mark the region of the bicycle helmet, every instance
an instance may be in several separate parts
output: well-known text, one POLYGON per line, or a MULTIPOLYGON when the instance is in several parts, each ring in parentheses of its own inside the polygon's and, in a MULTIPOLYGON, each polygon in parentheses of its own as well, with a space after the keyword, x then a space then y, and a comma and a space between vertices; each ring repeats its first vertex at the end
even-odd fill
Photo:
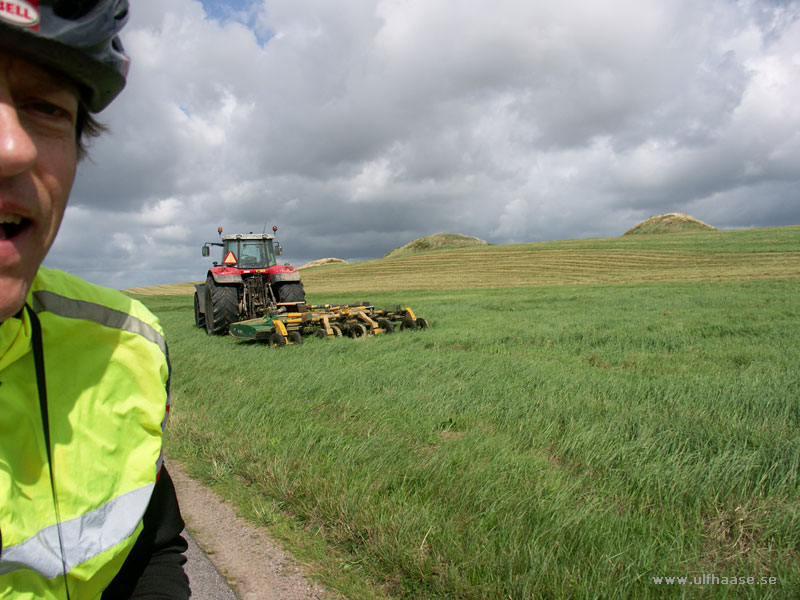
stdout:
POLYGON ((78 84, 83 99, 89 111, 98 112, 107 106, 124 87, 129 60, 117 35, 128 18, 128 0, 7 0, 0 3, 0 49, 20 56, 64 75, 78 84))

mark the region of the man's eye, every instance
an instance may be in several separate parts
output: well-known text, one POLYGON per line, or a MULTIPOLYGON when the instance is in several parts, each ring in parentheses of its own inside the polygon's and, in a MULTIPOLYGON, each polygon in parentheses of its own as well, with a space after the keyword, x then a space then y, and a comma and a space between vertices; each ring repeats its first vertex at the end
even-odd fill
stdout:
POLYGON ((71 119, 71 114, 63 108, 57 105, 48 102, 40 101, 36 101, 28 104, 28 108, 34 112, 51 117, 61 117, 71 119))
POLYGON ((43 124, 47 124, 52 127, 56 126, 61 127, 70 127, 74 125, 75 121, 75 114, 71 111, 60 104, 45 100, 33 99, 22 104, 22 109, 30 116, 28 117, 43 124))

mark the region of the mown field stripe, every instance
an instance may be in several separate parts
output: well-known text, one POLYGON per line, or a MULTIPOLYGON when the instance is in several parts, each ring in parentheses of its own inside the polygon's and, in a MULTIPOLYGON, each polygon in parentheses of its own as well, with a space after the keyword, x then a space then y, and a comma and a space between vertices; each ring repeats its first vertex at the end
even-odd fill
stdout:
MULTIPOLYGON (((309 294, 366 293, 383 290, 444 289, 532 286, 559 284, 623 283, 627 281, 714 281, 800 279, 800 226, 785 227, 663 235, 648 235, 601 239, 586 239, 441 250, 357 263, 329 265, 304 269, 301 275, 309 294)), ((133 293, 152 294, 191 294, 195 291, 192 283, 127 290, 133 293)))

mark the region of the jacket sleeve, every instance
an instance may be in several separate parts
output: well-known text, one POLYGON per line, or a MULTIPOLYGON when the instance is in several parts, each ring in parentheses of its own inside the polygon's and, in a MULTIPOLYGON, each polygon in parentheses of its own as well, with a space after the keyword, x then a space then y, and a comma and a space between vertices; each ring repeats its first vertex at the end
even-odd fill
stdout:
POLYGON ((188 579, 183 569, 186 559, 187 542, 181 536, 184 526, 180 513, 173 483, 165 467, 162 467, 149 504, 143 519, 143 529, 120 571, 102 595, 102 600, 140 600, 144 599, 185 600, 191 596, 188 579))

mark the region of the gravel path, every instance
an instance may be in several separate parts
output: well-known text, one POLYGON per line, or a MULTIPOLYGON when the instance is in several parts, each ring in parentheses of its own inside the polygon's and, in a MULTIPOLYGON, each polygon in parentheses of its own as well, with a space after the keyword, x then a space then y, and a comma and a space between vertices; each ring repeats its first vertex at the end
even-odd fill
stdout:
POLYGON ((170 462, 168 468, 175 485, 182 513, 191 537, 206 552, 202 552, 190 541, 187 568, 194 600, 310 600, 328 600, 332 598, 321 586, 306 579, 298 564, 261 530, 238 517, 229 503, 223 501, 209 489, 188 477, 179 463, 170 462), (225 584, 225 579, 235 589, 236 595, 225 584))
POLYGON ((191 583, 192 600, 240 600, 233 590, 208 557, 197 544, 188 532, 184 530, 182 534, 188 542, 188 549, 186 553, 187 561, 185 565, 185 571, 191 583))

